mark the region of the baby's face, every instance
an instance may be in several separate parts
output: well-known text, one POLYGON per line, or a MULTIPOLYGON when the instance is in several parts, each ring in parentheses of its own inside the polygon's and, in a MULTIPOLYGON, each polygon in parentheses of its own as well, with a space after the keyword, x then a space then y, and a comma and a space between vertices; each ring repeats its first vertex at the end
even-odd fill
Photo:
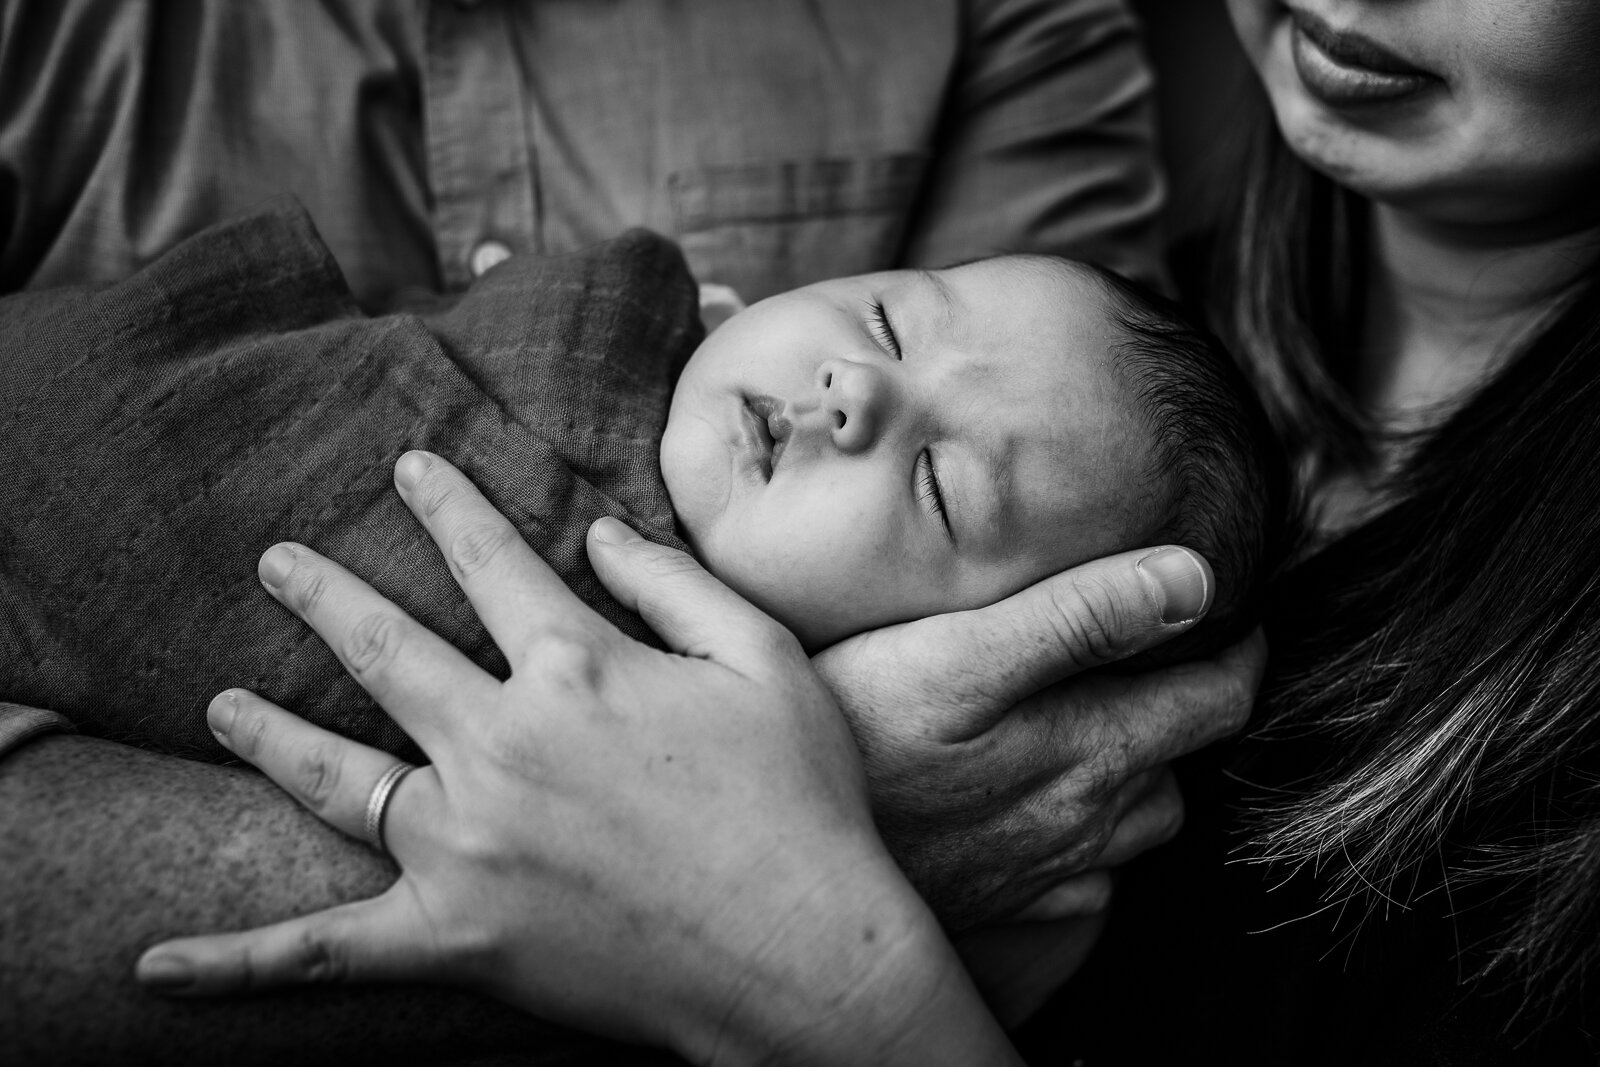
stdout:
POLYGON ((1148 444, 1128 391, 1115 379, 1109 354, 1119 335, 1098 280, 1074 268, 1055 269, 1030 260, 996 259, 935 272, 897 271, 824 282, 767 299, 734 316, 693 353, 676 388, 661 449, 661 466, 679 524, 698 555, 719 578, 817 647, 879 625, 989 604, 1065 566, 1139 543, 1155 527, 1148 444))

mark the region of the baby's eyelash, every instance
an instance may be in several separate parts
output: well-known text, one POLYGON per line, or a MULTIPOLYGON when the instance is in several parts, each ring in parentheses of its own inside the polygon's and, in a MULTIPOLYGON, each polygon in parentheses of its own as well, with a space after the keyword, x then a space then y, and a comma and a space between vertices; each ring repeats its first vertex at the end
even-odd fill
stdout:
POLYGON ((902 358, 901 348, 884 306, 880 300, 873 299, 869 305, 869 314, 872 321, 872 329, 881 344, 898 359, 902 358))
POLYGON ((940 519, 952 541, 954 536, 944 502, 932 456, 930 451, 924 450, 919 457, 919 471, 917 479, 918 495, 940 519))

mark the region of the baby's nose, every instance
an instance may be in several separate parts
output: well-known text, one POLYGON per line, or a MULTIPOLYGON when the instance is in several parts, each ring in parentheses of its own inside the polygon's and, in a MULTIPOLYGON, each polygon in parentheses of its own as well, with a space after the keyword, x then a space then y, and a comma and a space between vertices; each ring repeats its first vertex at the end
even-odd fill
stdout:
POLYGON ((889 398, 890 384, 883 370, 871 364, 840 358, 823 361, 817 372, 817 384, 821 393, 824 413, 831 421, 831 436, 837 448, 846 453, 860 452, 872 446, 882 429, 889 398))

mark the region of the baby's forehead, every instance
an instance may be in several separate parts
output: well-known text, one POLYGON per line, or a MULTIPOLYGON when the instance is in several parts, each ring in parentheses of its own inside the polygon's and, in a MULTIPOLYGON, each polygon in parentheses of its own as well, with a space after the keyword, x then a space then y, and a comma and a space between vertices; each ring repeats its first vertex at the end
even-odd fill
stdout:
POLYGON ((1109 291, 1094 267, 1083 262, 1039 253, 1002 253, 958 262, 939 269, 933 273, 950 277, 967 274, 986 275, 1004 278, 1008 283, 1026 286, 1042 294, 1101 303, 1109 297, 1109 291))
POLYGON ((941 293, 941 301, 918 301, 913 305, 921 316, 941 319, 948 337, 984 364, 1032 379, 1045 388, 1064 374, 1073 375, 1088 369, 1104 375, 1116 375, 1116 352, 1130 337, 1119 313, 1121 301, 1097 275, 1081 264, 1046 256, 1008 255, 979 260, 929 273, 929 287, 941 293))
POLYGON ((1025 320, 1036 325, 1038 342, 1045 345, 1096 336, 1108 343, 1126 335, 1116 313, 1120 302, 1107 283, 1090 266, 1057 257, 1028 254, 1008 254, 970 261, 930 273, 933 284, 962 299, 948 301, 961 317, 981 322, 998 314, 1014 321, 1025 320))

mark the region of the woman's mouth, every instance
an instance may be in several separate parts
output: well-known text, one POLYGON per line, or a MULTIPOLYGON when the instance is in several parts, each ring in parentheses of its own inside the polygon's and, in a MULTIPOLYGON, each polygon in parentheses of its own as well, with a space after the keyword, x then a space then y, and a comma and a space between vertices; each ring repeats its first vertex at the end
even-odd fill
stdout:
POLYGON ((1391 102, 1410 97, 1441 80, 1360 33, 1338 30, 1316 15, 1291 8, 1291 50, 1296 72, 1308 92, 1322 104, 1336 109, 1391 102))
POLYGON ((785 447, 792 428, 791 422, 783 415, 784 405, 782 401, 763 395, 745 397, 743 413, 747 444, 755 457, 755 466, 760 472, 764 481, 769 481, 785 447))

